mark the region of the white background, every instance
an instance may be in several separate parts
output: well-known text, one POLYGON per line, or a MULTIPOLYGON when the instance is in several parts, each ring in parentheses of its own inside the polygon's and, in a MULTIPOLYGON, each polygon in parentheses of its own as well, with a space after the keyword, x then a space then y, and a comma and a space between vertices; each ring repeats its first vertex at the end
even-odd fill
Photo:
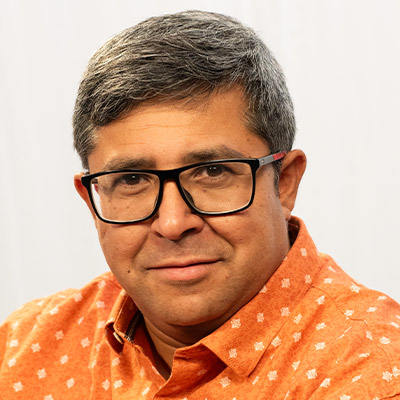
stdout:
POLYGON ((342 267, 358 281, 400 300, 400 265, 396 249, 399 239, 400 170, 398 152, 399 142, 400 72, 400 0, 282 0, 156 1, 0 0, 0 321, 23 302, 69 287, 79 287, 107 269, 89 212, 73 189, 73 174, 82 168, 72 148, 71 115, 80 77, 91 54, 112 35, 152 15, 194 8, 220 12, 235 16, 258 31, 283 66, 296 109, 298 132, 295 146, 303 149, 308 156, 308 169, 301 186, 295 213, 304 219, 320 251, 331 254, 342 267))

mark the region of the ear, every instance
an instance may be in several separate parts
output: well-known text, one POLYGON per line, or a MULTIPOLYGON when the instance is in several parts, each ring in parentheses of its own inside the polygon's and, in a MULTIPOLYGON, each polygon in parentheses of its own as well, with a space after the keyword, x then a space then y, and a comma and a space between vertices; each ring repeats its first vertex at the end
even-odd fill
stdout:
POLYGON ((291 212, 294 207, 299 185, 306 168, 306 157, 303 151, 299 150, 291 150, 285 157, 282 162, 282 163, 279 181, 279 193, 282 209, 286 220, 288 221, 291 217, 291 212))
POLYGON ((76 190, 82 199, 84 200, 88 207, 95 221, 95 223, 97 219, 91 203, 89 195, 85 186, 84 187, 81 181, 81 177, 85 174, 83 173, 79 173, 74 175, 74 185, 76 190))

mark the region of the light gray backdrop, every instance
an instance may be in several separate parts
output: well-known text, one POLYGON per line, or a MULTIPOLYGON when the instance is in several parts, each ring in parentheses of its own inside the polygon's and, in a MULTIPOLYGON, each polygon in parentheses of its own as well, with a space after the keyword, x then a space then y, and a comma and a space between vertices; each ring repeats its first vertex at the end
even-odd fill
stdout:
POLYGON ((0 320, 23 302, 69 287, 80 287, 98 274, 107 270, 89 212, 74 190, 72 177, 80 168, 80 163, 72 148, 71 115, 79 79, 90 56, 105 40, 121 30, 151 15, 193 8, 222 12, 235 16, 258 31, 283 66, 295 104, 298 126, 296 145, 307 153, 309 162, 294 213, 304 219, 320 251, 332 254, 339 264, 357 280, 400 300, 400 265, 397 253, 400 219, 398 208, 400 201, 399 131, 400 83, 400 5, 399 0, 263 0, 259 1, 205 0, 136 1, 0 0, 0 195, 0 320))

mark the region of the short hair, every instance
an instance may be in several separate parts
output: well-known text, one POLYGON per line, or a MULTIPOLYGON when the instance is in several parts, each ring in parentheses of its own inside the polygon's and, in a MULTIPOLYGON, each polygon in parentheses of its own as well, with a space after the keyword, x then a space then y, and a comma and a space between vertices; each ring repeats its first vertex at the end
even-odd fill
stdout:
MULTIPOLYGON (((145 101, 159 102, 197 99, 203 95, 209 95, 236 86, 242 88, 247 108, 244 112, 246 122, 250 129, 266 140, 271 152, 290 151, 292 147, 296 128, 292 102, 280 67, 270 51, 252 29, 244 26, 234 18, 216 13, 192 10, 179 13, 153 17, 123 31, 106 42, 91 58, 80 84, 75 105, 73 121, 74 145, 81 159, 83 167, 88 169, 88 156, 96 147, 96 130, 123 116, 145 101)), ((278 176, 280 167, 275 165, 278 176)))

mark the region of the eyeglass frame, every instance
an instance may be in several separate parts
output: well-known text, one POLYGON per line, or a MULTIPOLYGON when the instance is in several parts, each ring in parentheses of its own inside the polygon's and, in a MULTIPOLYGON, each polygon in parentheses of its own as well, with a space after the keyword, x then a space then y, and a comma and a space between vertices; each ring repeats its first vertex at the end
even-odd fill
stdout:
POLYGON ((287 152, 283 151, 271 154, 259 158, 240 158, 213 160, 192 164, 174 169, 164 170, 138 169, 126 169, 106 171, 83 175, 81 178, 82 185, 86 188, 94 211, 97 217, 103 222, 111 224, 125 225, 137 223, 145 221, 153 217, 160 207, 163 195, 164 181, 169 180, 174 181, 179 191, 181 196, 190 209, 201 215, 215 216, 218 215, 228 215, 242 211, 250 207, 253 202, 255 193, 256 171, 261 167, 275 162, 284 158, 287 152), (214 211, 212 212, 199 210, 190 202, 185 193, 185 189, 181 185, 179 178, 180 174, 186 170, 204 165, 213 164, 228 163, 245 163, 250 166, 252 174, 252 193, 250 199, 246 205, 238 209, 226 211, 214 211), (159 180, 159 192, 156 203, 152 212, 147 216, 140 219, 129 221, 117 221, 106 219, 98 211, 92 195, 91 183, 92 179, 102 176, 116 173, 149 173, 157 176, 159 180))

